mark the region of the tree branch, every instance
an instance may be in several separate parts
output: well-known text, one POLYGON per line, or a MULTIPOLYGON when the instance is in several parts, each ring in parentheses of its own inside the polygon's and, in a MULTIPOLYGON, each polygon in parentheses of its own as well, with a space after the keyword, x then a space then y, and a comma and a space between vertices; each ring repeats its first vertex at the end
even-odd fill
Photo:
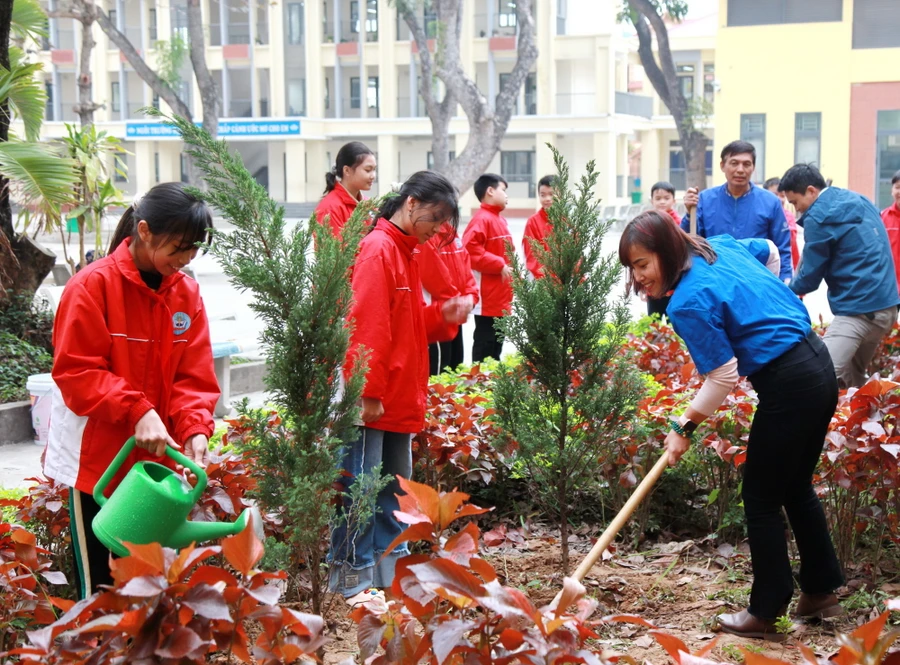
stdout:
POLYGON ((96 14, 96 21, 107 36, 121 51, 143 81, 179 115, 188 119, 193 118, 190 109, 171 87, 152 70, 127 37, 114 26, 102 8, 94 6, 96 14))
MULTIPOLYGON (((188 0, 187 7, 187 15, 190 58, 201 96, 203 117, 203 126, 213 137, 217 137, 218 120, 221 102, 218 87, 210 72, 205 60, 205 46, 203 22, 200 0, 188 0)), ((255 19, 251 10, 251 21, 255 19)))
POLYGON ((653 38, 649 25, 644 17, 639 14, 634 22, 638 36, 639 44, 638 53, 644 69, 654 88, 667 108, 671 109, 672 105, 671 100, 673 92, 669 88, 665 76, 656 61, 653 51, 653 38))

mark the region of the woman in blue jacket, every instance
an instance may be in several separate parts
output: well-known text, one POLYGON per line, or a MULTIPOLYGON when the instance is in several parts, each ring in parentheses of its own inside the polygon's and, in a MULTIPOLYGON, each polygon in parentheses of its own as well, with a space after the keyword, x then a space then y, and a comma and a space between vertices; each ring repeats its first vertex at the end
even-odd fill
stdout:
POLYGON ((683 338, 699 373, 706 379, 685 412, 673 422, 665 444, 672 465, 687 451, 697 425, 717 410, 741 375, 748 377, 758 395, 759 402, 749 435, 742 490, 754 577, 748 610, 717 617, 723 632, 778 641, 785 637, 774 629, 775 620, 785 612, 793 594, 793 582, 781 510, 786 509, 801 557, 800 580, 801 593, 796 612, 800 616, 834 616, 842 611, 833 592, 844 581, 835 553, 823 510, 812 484, 812 477, 823 448, 825 436, 837 403, 838 389, 834 369, 827 349, 812 329, 806 308, 788 287, 762 265, 766 263, 778 271, 779 251, 770 241, 719 236, 708 239, 688 235, 653 210, 633 218, 624 231, 619 246, 619 260, 628 270, 628 288, 656 299, 671 293, 667 314, 675 331, 683 338))

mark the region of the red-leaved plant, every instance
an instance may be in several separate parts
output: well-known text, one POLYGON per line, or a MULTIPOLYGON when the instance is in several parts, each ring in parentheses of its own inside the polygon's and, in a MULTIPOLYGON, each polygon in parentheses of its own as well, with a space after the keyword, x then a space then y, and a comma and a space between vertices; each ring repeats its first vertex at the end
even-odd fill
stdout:
POLYGON ((127 545, 131 555, 111 561, 115 587, 77 603, 51 598, 52 603, 66 612, 63 616, 43 628, 28 633, 29 645, 9 651, 23 663, 50 664, 163 663, 206 663, 209 653, 221 652, 242 662, 291 663, 313 653, 325 643, 323 619, 280 606, 281 587, 267 582, 285 579, 283 573, 264 573, 255 568, 263 554, 262 545, 249 526, 240 534, 224 539, 221 546, 189 547, 178 552, 160 545, 127 545), (221 552, 234 571, 202 562, 221 552), (247 622, 254 621, 262 629, 252 642, 247 632, 247 622))

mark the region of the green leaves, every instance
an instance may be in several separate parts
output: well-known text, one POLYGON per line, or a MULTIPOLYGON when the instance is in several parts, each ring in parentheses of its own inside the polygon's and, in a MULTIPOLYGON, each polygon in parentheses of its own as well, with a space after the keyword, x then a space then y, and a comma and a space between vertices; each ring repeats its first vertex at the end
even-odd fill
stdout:
POLYGON ((29 215, 36 216, 41 224, 45 226, 59 223, 62 208, 73 200, 73 189, 78 181, 78 175, 74 161, 63 156, 46 144, 27 143, 9 141, 0 144, 0 173, 11 181, 12 194, 22 205, 29 215))

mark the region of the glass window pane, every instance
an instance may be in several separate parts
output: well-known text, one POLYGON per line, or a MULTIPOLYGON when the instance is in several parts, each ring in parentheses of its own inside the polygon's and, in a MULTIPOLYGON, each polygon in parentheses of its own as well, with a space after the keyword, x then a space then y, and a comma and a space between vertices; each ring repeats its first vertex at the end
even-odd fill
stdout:
POLYGON ((900 131, 900 110, 883 110, 878 112, 877 117, 878 131, 900 131))

